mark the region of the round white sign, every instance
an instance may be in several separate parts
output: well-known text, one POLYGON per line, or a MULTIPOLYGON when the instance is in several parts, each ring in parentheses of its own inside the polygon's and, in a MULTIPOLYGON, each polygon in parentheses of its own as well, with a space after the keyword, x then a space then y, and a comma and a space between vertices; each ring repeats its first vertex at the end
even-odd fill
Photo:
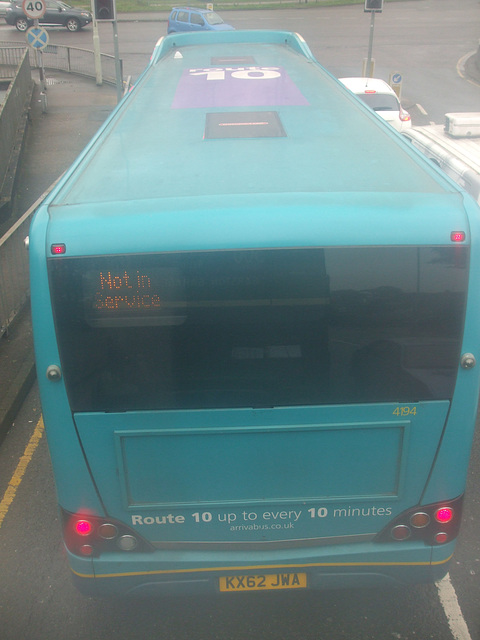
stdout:
POLYGON ((26 16, 31 19, 38 19, 44 16, 46 9, 46 4, 45 0, 23 0, 22 4, 22 8, 26 16))

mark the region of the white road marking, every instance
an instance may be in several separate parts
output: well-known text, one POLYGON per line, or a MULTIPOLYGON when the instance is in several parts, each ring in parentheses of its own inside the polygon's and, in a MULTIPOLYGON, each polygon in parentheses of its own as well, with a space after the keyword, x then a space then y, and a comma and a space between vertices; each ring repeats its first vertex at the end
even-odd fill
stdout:
POLYGON ((443 579, 436 583, 440 601, 445 613, 454 640, 472 640, 471 636, 461 610, 454 587, 451 582, 448 572, 443 579))

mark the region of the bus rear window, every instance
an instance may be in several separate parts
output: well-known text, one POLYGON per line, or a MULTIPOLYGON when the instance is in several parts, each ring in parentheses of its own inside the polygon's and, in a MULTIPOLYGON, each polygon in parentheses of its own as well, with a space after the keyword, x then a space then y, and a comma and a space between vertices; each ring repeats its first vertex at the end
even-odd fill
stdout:
POLYGON ((458 362, 466 293, 466 248, 369 247, 349 248, 226 251, 84 258, 50 258, 49 272, 63 374, 73 411, 113 411, 287 406, 376 402, 407 402, 451 398, 458 362))

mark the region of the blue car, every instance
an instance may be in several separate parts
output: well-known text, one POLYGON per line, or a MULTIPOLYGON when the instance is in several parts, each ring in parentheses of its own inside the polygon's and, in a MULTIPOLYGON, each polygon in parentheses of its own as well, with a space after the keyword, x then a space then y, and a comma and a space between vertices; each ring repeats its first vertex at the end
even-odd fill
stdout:
POLYGON ((167 33, 191 31, 216 30, 234 30, 234 27, 224 22, 220 16, 212 10, 191 8, 187 7, 174 7, 169 15, 167 33))

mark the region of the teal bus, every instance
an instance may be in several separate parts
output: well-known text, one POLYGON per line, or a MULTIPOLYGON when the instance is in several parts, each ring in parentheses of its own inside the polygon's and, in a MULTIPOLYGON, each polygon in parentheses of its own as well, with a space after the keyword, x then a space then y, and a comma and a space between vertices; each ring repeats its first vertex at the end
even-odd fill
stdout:
POLYGON ((87 594, 163 595, 394 585, 436 580, 447 572, 458 532, 477 407, 480 306, 480 219, 478 205, 319 64, 300 35, 276 31, 173 34, 161 39, 138 82, 36 211, 30 231, 32 309, 38 380, 68 559, 75 583, 87 594))

